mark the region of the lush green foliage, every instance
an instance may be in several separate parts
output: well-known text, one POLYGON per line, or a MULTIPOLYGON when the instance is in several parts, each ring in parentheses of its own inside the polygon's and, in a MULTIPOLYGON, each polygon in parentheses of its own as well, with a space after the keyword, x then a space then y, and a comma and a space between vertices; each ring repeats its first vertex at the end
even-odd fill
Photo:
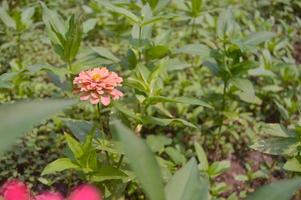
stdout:
POLYGON ((65 177, 68 189, 81 181, 93 183, 101 189, 105 199, 195 200, 222 199, 234 200, 239 199, 290 199, 300 187, 300 178, 296 177, 301 170, 300 71, 300 66, 295 60, 294 44, 299 39, 301 2, 294 0, 287 1, 277 0, 239 1, 222 0, 151 0, 131 1, 127 0, 49 1, 28 1, 2 1, 0 8, 0 103, 0 149, 1 153, 0 182, 12 176, 23 178, 35 185, 54 187, 60 176, 65 177), (73 91, 73 79, 82 71, 104 65, 122 76, 124 81, 121 89, 125 96, 107 106, 93 105, 88 102, 76 101, 78 97, 73 91), (17 161, 22 155, 22 144, 9 150, 13 142, 27 132, 31 132, 22 139, 29 155, 46 154, 50 159, 39 160, 37 167, 23 173, 18 168, 27 168, 29 164, 21 164, 17 161), (18 169, 12 173, 6 170, 13 167, 18 169), (31 131, 39 123, 45 123, 31 131), (53 141, 45 144, 39 141, 53 141))

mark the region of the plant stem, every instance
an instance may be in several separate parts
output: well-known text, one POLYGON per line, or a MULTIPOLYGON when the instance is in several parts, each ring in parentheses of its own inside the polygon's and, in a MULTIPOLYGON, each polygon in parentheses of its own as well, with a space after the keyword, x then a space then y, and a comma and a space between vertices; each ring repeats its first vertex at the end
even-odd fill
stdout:
POLYGON ((123 154, 122 154, 119 159, 117 166, 118 170, 119 169, 122 163, 124 156, 123 154))
POLYGON ((22 61, 21 46, 21 34, 19 31, 17 34, 17 63, 19 67, 19 69, 20 69, 24 68, 22 66, 22 62, 24 61, 22 61))

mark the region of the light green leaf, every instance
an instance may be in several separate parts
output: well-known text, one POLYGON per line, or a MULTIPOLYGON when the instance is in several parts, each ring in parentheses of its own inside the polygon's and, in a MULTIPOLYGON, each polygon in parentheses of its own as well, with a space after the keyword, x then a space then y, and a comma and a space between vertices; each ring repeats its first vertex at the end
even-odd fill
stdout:
POLYGON ((11 28, 16 29, 16 23, 12 17, 10 17, 6 10, 4 8, 0 7, 0 18, 2 21, 6 26, 11 28))
POLYGON ((301 164, 298 160, 297 158, 293 158, 288 160, 287 160, 283 167, 286 170, 290 171, 301 172, 301 164))
POLYGON ((234 30, 236 25, 233 15, 232 11, 230 8, 226 8, 228 9, 223 10, 220 14, 218 18, 217 29, 217 34, 219 38, 223 39, 231 34, 234 30))
POLYGON ((150 135, 148 136, 147 137, 146 142, 153 152, 159 152, 163 150, 165 146, 171 144, 172 142, 172 140, 163 135, 150 135))
POLYGON ((28 101, 6 104, 2 104, 0 107, 0 134, 1 138, 0 143, 0 152, 5 150, 16 141, 17 138, 27 131, 28 131, 40 122, 58 113, 69 106, 77 102, 73 100, 67 100, 49 99, 47 100, 36 100, 28 101))
POLYGON ((189 44, 175 50, 174 53, 178 54, 180 53, 194 55, 201 56, 202 58, 203 59, 209 57, 210 53, 210 49, 206 46, 202 44, 189 44))
POLYGON ((94 182, 102 182, 106 180, 115 180, 127 178, 127 176, 124 172, 117 168, 110 166, 102 166, 95 172, 91 175, 90 180, 94 182))
POLYGON ((212 106, 205 102, 199 99, 190 97, 179 97, 171 98, 160 96, 152 96, 154 97, 150 97, 145 100, 146 102, 147 103, 152 105, 160 102, 164 102, 179 103, 187 104, 192 105, 203 106, 208 108, 212 108, 212 106))
POLYGON ((148 124, 152 124, 162 126, 167 126, 174 123, 179 123, 185 126, 193 128, 198 128, 195 125, 185 120, 178 118, 160 118, 148 116, 147 117, 143 117, 143 123, 148 124))
POLYGON ((121 141, 123 148, 125 154, 129 161, 131 168, 134 172, 150 200, 164 200, 165 198, 163 187, 163 182, 159 166, 156 160, 154 155, 144 141, 136 136, 129 128, 125 126, 119 121, 115 120, 112 124, 113 131, 118 136, 121 141))
POLYGON ((205 152, 201 145, 196 142, 195 141, 194 145, 197 156, 198 159, 200 163, 199 165, 201 170, 206 171, 208 170, 209 166, 209 165, 206 153, 205 152))
POLYGON ((269 199, 278 200, 287 200, 291 199, 294 193, 300 188, 301 188, 301 178, 293 178, 295 179, 277 181, 268 185, 263 186, 256 190, 255 192, 248 195, 247 200, 265 200, 269 199))
POLYGON ((79 167, 78 165, 74 163, 68 158, 60 158, 48 164, 44 169, 42 173, 42 175, 53 174, 53 173, 63 171, 69 169, 78 169, 79 167))
POLYGON ((113 61, 115 62, 119 62, 119 58, 118 58, 114 55, 108 50, 106 48, 100 47, 91 47, 91 49, 99 55, 103 57, 113 61))
POLYGON ((68 134, 65 133, 65 138, 67 142, 68 146, 73 153, 76 158, 79 159, 83 154, 84 153, 81 145, 78 141, 68 134))
POLYGON ((207 178, 201 177, 197 167, 197 165, 196 161, 193 157, 186 165, 174 174, 174 175, 168 183, 165 188, 166 196, 166 200, 209 200, 209 182, 207 178))
POLYGON ((96 25, 98 21, 98 19, 96 18, 91 18, 87 20, 83 23, 83 32, 86 33, 87 33, 93 29, 94 29, 94 28, 96 25))
POLYGON ((145 55, 148 60, 149 59, 159 59, 165 57, 170 51, 168 47, 163 45, 159 45, 157 46, 153 46, 147 49, 146 48, 145 55))

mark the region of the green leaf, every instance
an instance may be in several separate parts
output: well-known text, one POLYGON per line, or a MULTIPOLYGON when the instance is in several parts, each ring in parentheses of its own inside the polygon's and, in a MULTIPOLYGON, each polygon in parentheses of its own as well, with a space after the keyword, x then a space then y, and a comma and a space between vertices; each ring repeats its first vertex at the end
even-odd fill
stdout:
POLYGON ((150 200, 163 200, 165 199, 163 187, 163 182, 159 166, 156 160, 154 155, 144 141, 136 136, 129 128, 125 126, 119 121, 115 120, 112 125, 113 131, 119 137, 123 147, 124 152, 128 159, 131 167, 137 177, 143 188, 150 200))
POLYGON ((94 29, 94 28, 96 25, 98 21, 98 19, 96 18, 91 18, 87 20, 83 23, 83 32, 86 33, 87 33, 93 29, 94 29))
MULTIPOLYGON (((102 4, 104 4, 106 8, 113 12, 115 12, 124 16, 130 20, 132 22, 136 24, 139 23, 140 20, 139 19, 135 14, 128 10, 121 7, 119 7, 107 2, 102 2, 102 4)), ((99 0, 98 2, 100 2, 99 0)))
POLYGON ((226 160, 222 161, 218 161, 211 164, 208 169, 208 173, 210 177, 215 177, 223 173, 229 169, 231 165, 230 161, 226 160))
POLYGON ((168 47, 163 45, 159 45, 157 46, 153 46, 147 49, 146 48, 145 55, 147 59, 159 59, 164 57, 169 54, 170 51, 168 47))
POLYGON ((60 158, 48 164, 44 169, 42 173, 42 175, 53 174, 53 173, 63 171, 69 169, 78 169, 79 167, 78 165, 74 163, 68 158, 60 158))
POLYGON ((50 29, 51 25, 55 28, 55 30, 63 35, 66 31, 66 27, 63 20, 62 19, 56 12, 49 9, 46 5, 46 4, 40 1, 41 4, 43 9, 43 20, 47 27, 50 29))
POLYGON ((224 39, 226 38, 224 37, 230 36, 230 34, 234 31, 236 24, 233 15, 232 11, 230 8, 226 8, 228 9, 223 10, 220 14, 218 18, 217 29, 217 34, 219 38, 224 39))
POLYGON ((192 0, 191 4, 192 12, 193 16, 196 17, 198 16, 201 10, 202 4, 202 0, 192 0))
POLYGON ((210 53, 210 49, 206 46, 202 44, 189 44, 175 50, 174 53, 177 54, 181 53, 185 54, 201 56, 203 59, 209 57, 210 53))
POLYGON ((166 200, 209 200, 209 182, 207 178, 200 177, 200 174, 198 170, 196 161, 193 157, 185 166, 175 173, 168 183, 165 188, 166 196, 166 200))
POLYGON ((79 159, 83 154, 84 153, 81 145, 78 141, 68 134, 65 133, 65 138, 67 142, 68 146, 73 153, 76 158, 79 159))
POLYGON ((165 150, 166 154, 170 157, 173 162, 178 165, 182 165, 186 163, 186 159, 185 155, 182 154, 179 150, 172 147, 167 147, 165 150))
POLYGON ((153 10, 155 9, 157 5, 159 0, 147 0, 148 4, 150 5, 153 10))
POLYGON ((127 176, 124 172, 117 168, 110 166, 102 166, 95 172, 91 175, 90 180, 90 181, 95 182, 102 182, 106 180, 115 180, 127 178, 127 176))
POLYGON ((269 40, 275 36, 276 34, 271 32, 263 31, 261 32, 253 33, 249 35, 242 39, 234 40, 234 43, 237 44, 242 51, 251 49, 250 50, 260 44, 269 40))
POLYGON ((106 48, 100 47, 92 47, 90 48, 94 51, 99 55, 103 57, 113 61, 115 62, 119 62, 120 60, 108 50, 106 48))
POLYGON ((120 104, 116 102, 113 103, 115 104, 113 104, 116 109, 126 115, 136 120, 141 122, 143 120, 131 110, 120 104))
MULTIPOLYGON (((65 118, 61 120, 65 123, 65 124, 72 132, 75 137, 80 141, 84 141, 84 138, 85 140, 87 134, 88 134, 92 131, 94 126, 92 122, 87 121, 83 120, 81 120, 69 119, 65 118)), ((98 128, 96 131, 96 132, 100 132, 98 128)))
POLYGON ((0 126, 0 133, 1 137, 0 144, 0 152, 5 150, 16 141, 17 138, 27 131, 28 131, 36 125, 50 117, 58 113, 69 106, 77 102, 73 100, 67 100, 49 99, 47 100, 36 100, 28 101, 6 104, 2 104, 0 107, 0 119, 1 117, 0 126))
POLYGON ((287 160, 283 167, 286 170, 290 171, 301 172, 301 164, 298 160, 297 158, 293 158, 288 160, 287 160))
POLYGON ((0 18, 2 21, 6 26, 11 28, 16 29, 16 23, 12 17, 10 17, 6 10, 4 8, 0 7, 0 18))
POLYGON ((199 160, 200 164, 199 163, 200 169, 200 170, 207 171, 209 167, 209 165, 206 153, 205 152, 201 145, 196 142, 195 141, 194 145, 198 160, 199 160))
POLYGON ((293 131, 286 129, 283 125, 276 123, 266 123, 261 127, 260 134, 260 135, 265 136, 272 136, 288 138, 289 137, 296 137, 296 133, 293 131))
POLYGON ((172 140, 163 135, 150 135, 148 136, 147 137, 146 142, 153 152, 159 152, 163 150, 166 145, 170 145, 172 142, 172 140))
POLYGON ((247 200, 264 200, 268 199, 279 200, 287 200, 291 199, 294 193, 300 188, 301 188, 301 178, 293 178, 295 179, 277 181, 277 182, 266 185, 261 187, 254 192, 249 195, 248 194, 247 200))
POLYGON ((251 103, 261 104, 261 100, 257 97, 256 97, 254 88, 252 83, 247 79, 237 78, 233 78, 232 80, 231 78, 231 83, 235 86, 240 90, 237 94, 241 99, 241 100, 251 103))
POLYGON ((251 145, 251 148, 264 153, 275 155, 290 155, 290 156, 294 155, 299 152, 298 151, 297 147, 301 144, 299 143, 297 138, 292 138, 274 137, 270 137, 266 138, 256 138, 256 139, 253 145, 251 145))
POLYGON ((150 124, 162 126, 167 126, 173 123, 179 123, 185 126, 193 128, 198 128, 195 125, 185 120, 177 118, 160 118, 148 116, 142 118, 144 124, 150 124))
POLYGON ((150 97, 145 100, 147 104, 155 104, 160 102, 160 103, 164 102, 179 103, 187 104, 192 105, 203 106, 208 108, 212 108, 212 106, 205 102, 199 99, 194 98, 190 97, 179 97, 171 98, 160 96, 152 96, 154 97, 150 97))
POLYGON ((22 12, 21 17, 22 23, 28 25, 30 24, 32 20, 31 19, 33 16, 35 12, 35 7, 30 7, 28 8, 27 8, 23 11, 22 12))

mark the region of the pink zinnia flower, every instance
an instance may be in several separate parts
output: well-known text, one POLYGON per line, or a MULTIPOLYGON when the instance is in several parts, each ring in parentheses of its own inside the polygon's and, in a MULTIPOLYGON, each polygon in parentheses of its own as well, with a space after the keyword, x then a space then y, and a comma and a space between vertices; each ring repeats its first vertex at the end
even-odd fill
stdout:
POLYGON ((91 185, 87 184, 83 184, 75 189, 70 195, 68 199, 69 200, 102 200, 102 196, 98 189, 95 187, 91 185))
POLYGON ((15 180, 10 180, 5 183, 2 187, 0 191, 0 195, 3 196, 4 200, 30 200, 30 193, 26 185, 22 182, 14 179, 15 180))
POLYGON ((93 104, 98 104, 100 101, 104 106, 110 105, 111 99, 116 100, 123 96, 123 93, 115 88, 122 85, 123 79, 114 72, 110 72, 106 67, 100 67, 89 70, 80 72, 78 76, 74 80, 73 82, 75 86, 75 93, 80 94, 80 100, 89 100, 93 104))
POLYGON ((41 194, 37 196, 36 196, 34 200, 64 200, 64 198, 60 193, 56 192, 45 192, 41 194))

